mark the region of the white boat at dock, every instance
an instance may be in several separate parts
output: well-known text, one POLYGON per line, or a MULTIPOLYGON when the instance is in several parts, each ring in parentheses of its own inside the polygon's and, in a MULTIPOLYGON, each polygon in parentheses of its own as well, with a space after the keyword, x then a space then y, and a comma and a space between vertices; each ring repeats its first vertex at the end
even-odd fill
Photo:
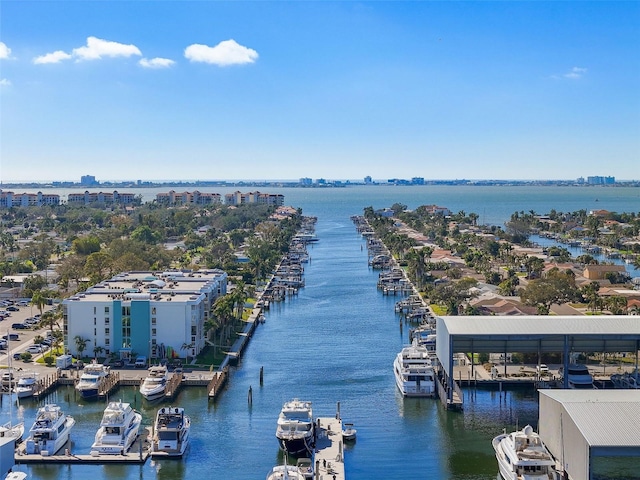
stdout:
POLYGON ((148 369, 148 373, 140 387, 140 393, 146 400, 151 401, 156 400, 165 396, 167 384, 171 375, 166 366, 162 365, 153 366, 148 369))
POLYGON ((344 427, 342 432, 342 436, 344 441, 355 441, 356 439, 357 430, 354 428, 354 424, 352 423, 344 423, 344 427))
POLYGON ((405 347, 397 354, 393 365, 396 384, 403 396, 408 397, 430 397, 436 395, 435 372, 432 361, 432 357, 426 346, 418 343, 417 337, 414 337, 411 345, 405 347))
POLYGON ((84 369, 79 381, 76 385, 76 389, 80 394, 82 398, 87 399, 97 398, 102 380, 110 374, 110 367, 94 362, 92 362, 84 367, 84 369))
POLYGON ((277 421, 276 436, 279 442, 281 448, 290 454, 296 455, 302 453, 313 452, 314 434, 314 422, 311 402, 307 401, 302 401, 296 398, 290 401, 285 402, 282 408, 277 421))
POLYGON ((162 407, 157 412, 154 427, 153 438, 151 444, 151 456, 163 456, 182 457, 189 443, 190 423, 190 417, 186 415, 183 408, 179 407, 162 407))
POLYGON ((39 454, 45 456, 55 455, 68 441, 71 429, 75 424, 74 418, 68 415, 65 415, 59 406, 55 404, 47 404, 38 409, 35 422, 30 429, 30 435, 26 442, 26 454, 39 454))
POLYGON ((20 375, 20 376, 14 390, 18 399, 30 397, 34 395, 37 383, 37 378, 35 372, 25 372, 20 375))
POLYGON ((266 480, 306 480, 307 478, 300 470, 297 466, 293 465, 280 465, 273 467, 266 477, 266 480))
POLYGON ((556 480, 555 461, 539 436, 530 425, 526 425, 522 430, 510 433, 504 433, 494 438, 492 444, 495 451, 501 477, 505 480, 556 480))
POLYGON ((97 454, 126 454, 137 437, 141 425, 142 415, 133 409, 129 403, 124 403, 120 401, 109 403, 104 412, 100 426, 95 436, 95 440, 91 448, 91 452, 97 452, 97 454))

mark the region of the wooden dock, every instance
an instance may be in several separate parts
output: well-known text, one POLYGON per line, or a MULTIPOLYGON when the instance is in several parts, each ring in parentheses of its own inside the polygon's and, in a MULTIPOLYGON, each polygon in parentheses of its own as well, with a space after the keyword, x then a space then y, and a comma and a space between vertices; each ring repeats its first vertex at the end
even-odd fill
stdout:
POLYGON ((314 480, 345 480, 344 449, 344 443, 342 435, 342 422, 338 415, 335 417, 318 417, 316 423, 316 446, 315 453, 314 480))
POLYGON ((24 442, 17 448, 14 460, 16 464, 144 464, 149 457, 150 453, 150 445, 151 427, 145 427, 140 434, 128 452, 124 455, 111 455, 105 454, 101 455, 83 454, 76 454, 69 450, 70 440, 56 455, 46 456, 38 454, 25 454, 26 443, 24 442))
POLYGON ((461 411, 463 408, 463 397, 462 392, 455 380, 452 380, 453 386, 452 397, 450 400, 449 398, 446 385, 446 378, 444 376, 436 375, 436 383, 438 395, 441 401, 447 410, 452 410, 461 411))
POLYGON ((207 387, 209 392, 208 395, 209 399, 215 399, 218 394, 222 389, 227 379, 229 366, 225 366, 221 371, 214 372, 214 376, 209 383, 207 387))

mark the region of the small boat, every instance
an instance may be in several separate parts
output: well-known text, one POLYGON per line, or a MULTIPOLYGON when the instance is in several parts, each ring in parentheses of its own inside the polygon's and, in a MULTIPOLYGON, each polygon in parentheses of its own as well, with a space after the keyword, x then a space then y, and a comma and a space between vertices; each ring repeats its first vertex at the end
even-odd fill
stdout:
POLYGON ((37 383, 36 374, 33 372, 25 372, 19 378, 14 390, 18 398, 25 398, 33 396, 37 383))
POLYGON ((26 480, 28 477, 27 473, 18 471, 11 471, 7 473, 7 474, 4 478, 4 480, 26 480))
POLYGON ((91 448, 91 452, 97 452, 97 454, 126 454, 137 437, 141 423, 142 415, 133 409, 129 403, 118 402, 109 402, 104 412, 100 426, 95 436, 95 440, 91 448))
POLYGON ((434 396, 436 392, 435 383, 435 372, 432 361, 432 358, 427 347, 418 343, 418 338, 414 336, 412 344, 403 348, 397 355, 394 361, 394 373, 397 387, 404 397, 430 397, 434 396))
POLYGON ((314 422, 312 412, 312 404, 308 401, 302 401, 296 398, 288 402, 285 402, 282 408, 277 421, 276 436, 282 449, 288 453, 294 455, 305 453, 312 452, 313 448, 315 431, 314 430, 314 422))
POLYGON ((21 422, 17 424, 13 425, 12 422, 9 422, 4 425, 0 426, 0 438, 4 438, 11 437, 15 439, 16 444, 21 443, 23 438, 24 432, 24 423, 21 422))
POLYGON ((615 374, 611 375, 611 380, 615 388, 626 389, 640 389, 640 370, 636 369, 631 372, 627 372, 620 374, 615 374))
POLYGON ((556 476, 555 461, 539 436, 529 424, 521 430, 508 434, 504 433, 494 438, 492 444, 495 451, 501 477, 505 480, 554 480, 556 476))
POLYGON ((26 442, 26 454, 39 454, 45 456, 55 455, 68 441, 71 429, 75 424, 74 418, 65 414, 57 404, 47 404, 38 409, 35 422, 30 429, 30 435, 26 442))
POLYGON ((356 439, 356 435, 357 431, 354 427, 353 423, 344 423, 344 427, 345 427, 342 432, 342 436, 344 441, 355 441, 356 439))
POLYGON ((299 469, 296 465, 288 465, 279 465, 272 468, 272 469, 266 477, 266 480, 306 480, 307 478, 299 469))
POLYGON ((312 458, 302 457, 297 459, 296 465, 299 471, 303 475, 305 479, 310 480, 314 479, 314 472, 312 458))
POLYGON ((148 373, 140 387, 140 393, 146 400, 151 401, 165 397, 167 383, 170 378, 170 374, 166 366, 162 365, 160 366, 153 366, 148 369, 148 373))
POLYGON ((183 455, 189 443, 190 423, 190 417, 185 415, 183 408, 177 407, 163 407, 157 411, 154 427, 153 438, 151 444, 151 456, 164 456, 179 457, 183 455))
POLYGON ((110 367, 94 362, 92 362, 84 367, 84 369, 79 381, 76 386, 76 389, 84 399, 88 399, 97 398, 100 385, 104 378, 110 374, 110 367))

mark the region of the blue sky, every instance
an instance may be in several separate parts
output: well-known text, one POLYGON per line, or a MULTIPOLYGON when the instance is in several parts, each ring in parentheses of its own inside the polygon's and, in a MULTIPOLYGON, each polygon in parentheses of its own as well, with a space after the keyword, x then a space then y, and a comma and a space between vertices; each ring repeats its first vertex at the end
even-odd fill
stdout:
POLYGON ((54 1, 2 0, 0 10, 0 181, 76 180, 88 173, 100 180, 166 180, 297 179, 303 177, 332 179, 392 178, 461 179, 573 179, 581 176, 612 175, 619 179, 640 179, 640 2, 536 1, 532 2, 180 1, 54 1))

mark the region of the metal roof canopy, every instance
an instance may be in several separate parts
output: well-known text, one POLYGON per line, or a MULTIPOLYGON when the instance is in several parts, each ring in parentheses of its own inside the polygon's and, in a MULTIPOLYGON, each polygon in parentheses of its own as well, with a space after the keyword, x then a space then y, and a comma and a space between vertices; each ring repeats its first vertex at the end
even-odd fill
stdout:
POLYGON ((634 316, 603 316, 456 316, 436 317, 437 347, 441 346, 443 341, 448 346, 441 350, 448 355, 461 352, 542 352, 563 352, 567 346, 569 351, 586 352, 636 352, 640 347, 640 317, 634 316))

